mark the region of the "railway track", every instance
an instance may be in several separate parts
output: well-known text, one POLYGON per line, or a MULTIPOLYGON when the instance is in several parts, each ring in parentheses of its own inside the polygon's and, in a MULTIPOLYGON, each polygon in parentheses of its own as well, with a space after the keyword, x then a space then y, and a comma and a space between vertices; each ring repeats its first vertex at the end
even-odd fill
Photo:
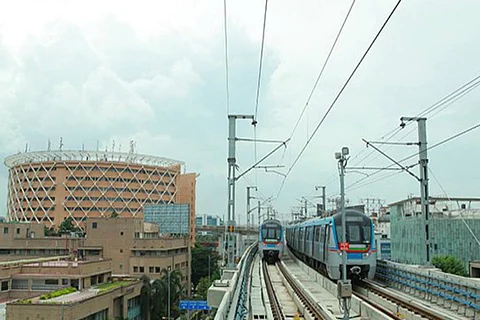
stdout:
POLYGON ((406 313, 409 312, 426 319, 437 320, 454 319, 431 309, 431 310, 426 307, 412 301, 403 298, 389 290, 382 287, 367 280, 360 283, 354 286, 354 294, 359 298, 374 305, 378 309, 394 319, 407 319, 406 313), (397 310, 393 311, 385 306, 381 306, 377 303, 373 302, 369 295, 372 293, 395 305, 397 310))
POLYGON ((302 308, 298 308, 303 310, 303 317, 306 319, 316 319, 314 320, 330 319, 330 316, 322 309, 318 305, 307 293, 302 286, 290 273, 286 268, 282 262, 278 262, 276 266, 282 276, 291 288, 301 304, 302 304, 302 308))
POLYGON ((285 318, 279 299, 277 297, 273 284, 268 267, 267 263, 264 261, 262 261, 262 268, 263 272, 268 296, 270 303, 271 308, 274 319, 284 320, 285 318))

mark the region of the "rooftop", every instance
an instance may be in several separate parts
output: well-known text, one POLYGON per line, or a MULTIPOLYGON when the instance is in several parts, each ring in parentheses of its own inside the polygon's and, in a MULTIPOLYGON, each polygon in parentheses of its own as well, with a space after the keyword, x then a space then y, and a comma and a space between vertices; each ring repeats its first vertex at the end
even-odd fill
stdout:
POLYGON ((30 304, 68 304, 80 302, 96 296, 101 295, 116 289, 123 287, 128 287, 136 284, 140 282, 140 280, 125 280, 119 281, 105 283, 98 285, 79 291, 72 288, 65 288, 46 294, 29 299, 19 300, 11 303, 30 304))
POLYGON ((20 165, 30 163, 55 162, 83 161, 98 162, 100 161, 142 165, 168 167, 178 165, 182 166, 185 162, 166 158, 133 153, 101 151, 66 150, 68 151, 57 150, 55 151, 40 151, 20 153, 7 157, 4 162, 7 167, 10 168, 20 165))
MULTIPOLYGON (((444 197, 430 197, 430 202, 435 202, 439 201, 448 202, 480 202, 480 198, 457 197, 452 197, 450 198, 444 197)), ((388 206, 402 205, 403 203, 415 201, 419 202, 421 201, 420 197, 413 197, 405 199, 389 204, 388 206)))

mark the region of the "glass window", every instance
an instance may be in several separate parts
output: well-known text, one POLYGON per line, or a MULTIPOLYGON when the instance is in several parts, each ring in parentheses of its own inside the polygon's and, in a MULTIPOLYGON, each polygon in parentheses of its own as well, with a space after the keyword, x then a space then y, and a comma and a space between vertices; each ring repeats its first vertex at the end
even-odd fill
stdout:
POLYGON ((4 227, 4 231, 3 232, 4 234, 8 234, 8 227, 4 227))
POLYGON ((97 222, 93 222, 92 225, 92 229, 97 229, 97 222))

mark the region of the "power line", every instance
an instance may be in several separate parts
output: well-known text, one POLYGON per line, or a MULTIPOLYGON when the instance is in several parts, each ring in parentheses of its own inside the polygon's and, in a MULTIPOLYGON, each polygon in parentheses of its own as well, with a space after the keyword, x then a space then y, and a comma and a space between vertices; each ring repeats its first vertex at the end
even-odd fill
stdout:
POLYGON ((260 90, 261 79, 263 63, 264 47, 265 38, 266 22, 268 6, 268 0, 265 0, 265 6, 263 24, 262 38, 260 54, 259 68, 256 95, 255 111, 255 115, 254 119, 257 120, 258 109, 260 90))
MULTIPOLYGON (((260 55, 259 66, 257 86, 256 94, 255 109, 254 122, 253 120, 254 130, 254 161, 257 162, 257 136, 256 127, 258 115, 258 109, 259 99, 260 93, 261 79, 263 64, 264 47, 265 39, 266 22, 268 6, 268 0, 266 0, 265 5, 262 36, 260 55)), ((255 183, 258 184, 258 175, 256 170, 255 173, 255 183)))
POLYGON ((424 117, 428 114, 459 96, 465 93, 465 91, 469 90, 467 93, 474 89, 471 88, 474 87, 474 88, 480 84, 480 81, 478 81, 480 78, 480 74, 473 79, 466 83, 438 101, 434 104, 416 116, 419 117, 424 117))
POLYGON ((339 30, 327 56, 317 77, 313 87, 309 95, 300 115, 298 118, 290 136, 290 138, 292 138, 306 109, 307 108, 312 97, 316 89, 320 79, 321 78, 335 47, 337 43, 345 25, 351 12, 356 0, 353 0, 351 5, 347 13, 339 30))
POLYGON ((285 183, 287 177, 313 138, 318 130, 324 122, 326 118, 336 104, 336 103, 362 63, 380 35, 398 7, 402 0, 398 0, 397 4, 395 6, 381 27, 363 55, 350 75, 342 87, 322 118, 311 135, 290 167, 284 179, 283 180, 278 193, 277 196, 278 197, 285 183))
MULTIPOLYGON (((430 146, 426 149, 427 151, 435 148, 444 144, 476 129, 480 127, 480 123, 477 124, 454 135, 447 138, 437 143, 430 146)), ((396 164, 392 164, 390 165, 373 172, 370 175, 360 179, 350 185, 346 187, 346 189, 350 189, 350 188, 375 175, 387 168, 389 168, 395 165, 396 164)), ((420 151, 415 153, 397 162, 399 162, 400 163, 419 155, 420 151)))
MULTIPOLYGON (((478 87, 480 86, 480 74, 474 78, 453 91, 420 112, 416 117, 424 117, 430 113, 438 109, 438 111, 433 114, 430 119, 434 117, 454 103, 462 98, 478 87)), ((393 132, 396 132, 385 141, 387 142, 399 133, 401 129, 398 127, 383 136, 387 136, 393 132)), ((373 149, 369 154, 364 157, 353 166, 355 166, 364 161, 376 152, 373 149)), ((366 147, 352 159, 352 161, 360 155, 364 150, 365 152, 368 148, 366 147)), ((401 141, 413 131, 416 129, 413 129, 403 136, 400 140, 401 141)), ((389 150, 392 146, 385 148, 385 151, 389 150)), ((380 156, 378 155, 371 160, 372 161, 376 159, 380 156)), ((410 122, 405 125, 411 124, 410 122)))
POLYGON ((228 45, 227 24, 227 7, 226 0, 224 0, 224 42, 225 64, 225 70, 226 92, 226 106, 227 116, 229 113, 230 106, 229 87, 229 76, 228 49, 228 45))
MULTIPOLYGON (((476 242, 479 247, 480 245, 480 241, 478 238, 467 223, 463 217, 461 211, 460 213, 460 217, 462 221, 465 225, 467 229, 470 233, 476 242)), ((436 182, 437 183, 447 199, 450 201, 452 201, 439 181, 431 169, 432 168, 428 168, 429 171, 433 177, 436 182)))

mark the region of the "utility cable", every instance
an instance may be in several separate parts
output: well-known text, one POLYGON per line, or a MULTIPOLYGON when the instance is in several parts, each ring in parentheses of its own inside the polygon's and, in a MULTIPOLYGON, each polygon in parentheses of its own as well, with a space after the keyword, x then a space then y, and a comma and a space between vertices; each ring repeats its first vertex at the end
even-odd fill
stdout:
MULTIPOLYGON (((258 77, 256 94, 255 109, 254 119, 253 123, 254 127, 254 160, 256 164, 257 158, 257 134, 256 129, 258 114, 258 108, 260 92, 263 63, 264 49, 265 40, 266 22, 268 6, 268 0, 265 0, 265 6, 263 24, 262 37, 260 54, 259 65, 258 77)), ((255 183, 258 184, 258 174, 255 170, 255 183)))
MULTIPOLYGON (((426 149, 427 151, 435 148, 444 144, 476 129, 480 127, 480 123, 477 124, 454 135, 447 138, 437 143, 430 146, 426 149)), ((377 174, 385 169, 389 168, 395 165, 396 164, 392 164, 388 166, 387 166, 376 171, 365 177, 358 180, 345 188, 348 189, 377 174)), ((399 161, 398 162, 400 163, 410 159, 420 154, 420 152, 417 152, 399 161)))
MULTIPOLYGON (((454 103, 462 98, 468 94, 472 91, 480 86, 480 74, 474 78, 453 91, 448 94, 430 106, 426 108, 416 115, 416 117, 424 117, 433 112, 437 110, 433 115, 428 118, 433 118, 454 103)), ((386 142, 390 141, 401 129, 397 127, 388 133, 384 135, 384 137, 389 135, 393 132, 396 131, 394 134, 384 141, 386 142)), ((376 152, 373 149, 371 152, 353 165, 356 166, 364 161, 376 152)), ((401 141, 413 131, 416 129, 413 129, 403 136, 400 140, 401 141)), ((352 160, 368 149, 369 148, 365 147, 352 160)), ((380 156, 378 155, 369 161, 371 162, 380 156)), ((385 151, 389 150, 392 146, 385 148, 385 151)), ((405 124, 408 125, 412 123, 410 122, 405 124)))
POLYGON ((290 136, 292 138, 299 124, 302 117, 305 112, 316 89, 326 67, 332 54, 335 47, 339 39, 345 25, 348 19, 356 0, 353 0, 351 5, 336 36, 336 37, 325 60, 317 77, 313 87, 309 95, 300 115, 297 120, 295 125, 290 136))
POLYGON ((226 93, 226 107, 227 115, 228 117, 230 106, 229 85, 229 73, 228 52, 228 44, 227 23, 227 7, 226 0, 224 0, 224 44, 225 66, 225 71, 226 93))
POLYGON ((290 167, 286 175, 283 180, 277 195, 276 199, 278 198, 285 183, 286 179, 293 168, 300 158, 315 135, 316 134, 328 115, 331 111, 340 97, 360 66, 380 35, 391 18, 398 7, 402 0, 399 0, 388 16, 367 49, 364 53, 354 69, 348 78, 329 107, 311 135, 290 167))
MULTIPOLYGON (((467 223, 463 217, 461 211, 460 212, 460 217, 462 221, 465 225, 468 230, 476 242, 479 247, 480 245, 480 241, 478 238, 467 223)), ((436 182, 437 183, 447 199, 450 201, 452 201, 439 181, 429 166, 428 169, 431 174, 436 182)))
POLYGON ((256 121, 257 120, 259 99, 260 93, 261 79, 263 64, 264 48, 265 38, 266 22, 268 6, 268 0, 265 0, 265 6, 263 24, 262 38, 261 45, 260 55, 259 66, 258 77, 256 94, 255 111, 255 115, 254 120, 256 121))

